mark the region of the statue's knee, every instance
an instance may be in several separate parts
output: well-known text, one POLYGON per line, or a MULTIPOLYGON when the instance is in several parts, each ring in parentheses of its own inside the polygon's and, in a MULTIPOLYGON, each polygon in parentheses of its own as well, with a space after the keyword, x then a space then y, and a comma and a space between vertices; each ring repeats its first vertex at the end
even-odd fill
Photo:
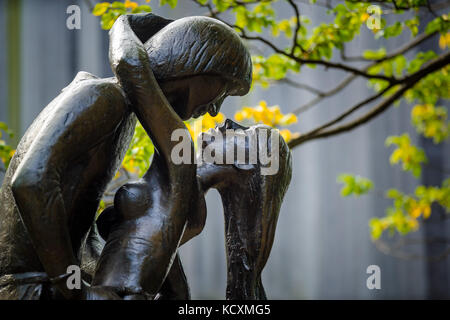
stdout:
POLYGON ((145 214, 145 213, 149 207, 150 199, 150 195, 145 183, 129 183, 122 186, 117 192, 114 199, 114 205, 116 210, 120 217, 126 220, 130 219, 137 218, 145 214))

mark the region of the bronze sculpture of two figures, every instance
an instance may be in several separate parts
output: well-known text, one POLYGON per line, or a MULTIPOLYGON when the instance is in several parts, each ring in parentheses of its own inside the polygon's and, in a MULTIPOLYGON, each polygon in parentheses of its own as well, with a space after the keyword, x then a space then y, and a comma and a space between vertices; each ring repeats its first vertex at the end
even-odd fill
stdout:
POLYGON ((236 155, 238 148, 244 149, 245 155, 241 161, 197 161, 193 143, 183 121, 207 113, 216 115, 224 98, 230 95, 246 95, 251 85, 251 61, 249 53, 239 37, 231 28, 216 20, 204 17, 190 17, 172 21, 152 14, 122 15, 110 31, 110 63, 115 77, 103 80, 83 71, 40 113, 22 138, 6 173, 0 193, 0 299, 190 299, 189 289, 177 251, 179 247, 200 233, 204 227, 206 216, 205 194, 209 188, 216 188, 221 196, 224 208, 227 266, 227 299, 266 299, 260 276, 270 253, 280 207, 291 178, 291 158, 289 148, 276 130, 263 126, 243 127, 229 120, 209 133, 202 134, 203 142, 199 149, 214 149, 216 153, 236 155), (108 208, 95 220, 96 211, 106 187, 119 167, 132 137, 138 119, 154 143, 156 151, 149 169, 140 180, 125 184, 116 193, 113 206, 108 208), (83 280, 79 288, 68 288, 68 266, 81 266, 83 280), (276 162, 276 170, 268 174, 263 171, 271 163, 251 160, 252 155, 269 154, 271 162, 276 162), (180 142, 173 139, 175 130, 184 141, 184 147, 179 155, 184 161, 174 161, 174 149, 180 142), (238 130, 245 139, 225 138, 226 134, 238 130))

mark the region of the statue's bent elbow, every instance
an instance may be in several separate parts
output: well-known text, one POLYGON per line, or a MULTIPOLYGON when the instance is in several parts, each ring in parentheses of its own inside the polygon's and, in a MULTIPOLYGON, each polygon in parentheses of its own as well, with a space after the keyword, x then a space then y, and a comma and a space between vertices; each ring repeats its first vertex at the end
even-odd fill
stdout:
POLYGON ((41 174, 28 170, 25 172, 18 170, 12 179, 11 184, 11 190, 13 194, 15 200, 20 207, 20 203, 25 200, 32 195, 38 193, 42 182, 42 178, 41 174))

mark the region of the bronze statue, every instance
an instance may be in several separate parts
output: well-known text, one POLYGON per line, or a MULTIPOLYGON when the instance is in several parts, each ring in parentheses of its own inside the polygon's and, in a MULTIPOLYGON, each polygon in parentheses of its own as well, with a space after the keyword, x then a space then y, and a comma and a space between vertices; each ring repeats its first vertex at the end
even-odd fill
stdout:
MULTIPOLYGON (((248 136, 243 145, 249 159, 254 144, 258 155, 266 149, 276 155, 277 171, 269 176, 263 173, 265 163, 245 161, 230 164, 206 163, 196 166, 194 148, 188 132, 182 121, 208 113, 215 116, 226 96, 247 94, 251 81, 251 63, 249 54, 238 35, 228 26, 211 18, 191 17, 172 21, 150 14, 121 16, 110 31, 110 63, 116 78, 102 79, 81 71, 67 88, 43 110, 24 135, 7 171, 0 193, 0 299, 190 299, 189 289, 177 249, 202 231, 207 216, 204 195, 210 187, 219 190, 225 210, 225 217, 228 278, 227 299, 266 299, 260 275, 271 250, 280 206, 291 177, 291 157, 288 147, 276 130, 263 126, 243 127, 229 120, 212 133, 223 135, 229 130, 243 130, 248 136), (94 223, 95 212, 106 187, 119 167, 134 131, 137 117, 157 148, 151 166, 142 179, 122 186, 115 195, 114 206, 107 208, 94 223), (175 165, 170 154, 177 142, 170 135, 180 129, 188 140, 189 161, 175 165), (81 265, 85 282, 79 290, 66 287, 67 269, 69 265, 81 265), (263 138, 252 134, 264 130, 270 134, 263 138), (268 142, 274 136, 277 148, 268 142)), ((234 140, 204 142, 203 150, 212 146, 232 153, 243 144, 234 140)))
MULTIPOLYGON (((272 246, 279 212, 282 201, 291 179, 292 169, 292 163, 290 151, 284 139, 272 128, 262 125, 253 126, 248 128, 239 125, 230 120, 226 120, 224 124, 215 129, 216 133, 225 135, 227 130, 243 130, 247 138, 245 145, 246 155, 245 164, 220 164, 206 163, 199 166, 197 172, 203 191, 213 187, 218 190, 222 199, 224 209, 226 254, 227 266, 227 280, 226 299, 257 300, 267 299, 261 280, 261 273, 268 259, 272 246), (258 155, 266 150, 277 154, 279 165, 275 174, 261 175, 261 165, 260 157, 254 165, 248 161, 250 139, 254 139, 258 155), (271 139, 273 134, 275 139, 279 139, 277 150, 271 149, 271 139), (266 130, 268 134, 262 139, 257 133, 262 130, 266 130)), ((236 142, 228 144, 224 139, 224 150, 232 149, 230 153, 237 152, 236 142)), ((208 144, 218 143, 214 141, 208 144)), ((221 148, 220 144, 217 148, 221 148)))
POLYGON ((43 110, 24 135, 6 173, 0 194, 0 298, 19 299, 57 298, 74 299, 110 299, 148 297, 157 293, 175 257, 178 244, 191 236, 185 229, 196 233, 195 219, 191 219, 188 212, 203 207, 198 185, 195 164, 173 165, 170 160, 170 151, 174 144, 169 135, 176 129, 186 129, 182 120, 201 115, 208 111, 215 115, 226 95, 246 94, 250 86, 251 62, 248 52, 237 34, 224 24, 210 18, 196 17, 181 19, 174 22, 152 15, 120 16, 110 33, 110 62, 116 78, 104 79, 82 72, 43 110), (98 205, 106 186, 120 165, 133 133, 136 120, 136 115, 154 143, 157 151, 145 179, 152 182, 150 188, 122 188, 117 197, 116 223, 110 232, 91 286, 83 285, 82 290, 69 290, 64 284, 68 265, 80 265, 77 257, 81 244, 93 222, 98 205), (121 210, 122 207, 140 210, 121 210))
MULTIPOLYGON (((228 119, 213 131, 218 135, 226 136, 227 130, 242 130, 247 138, 244 148, 246 156, 245 163, 217 164, 212 162, 202 163, 197 169, 199 188, 199 205, 191 207, 189 223, 180 246, 202 231, 206 218, 206 213, 203 196, 211 187, 217 189, 221 196, 224 209, 226 254, 227 260, 227 287, 226 298, 243 300, 266 299, 261 279, 261 273, 268 259, 273 242, 280 206, 291 179, 292 169, 291 155, 288 146, 281 136, 274 133, 275 129, 262 125, 244 127, 228 119), (251 151, 249 147, 252 141, 256 147, 256 154, 266 150, 277 153, 279 164, 275 174, 268 175, 261 174, 261 161, 251 164, 248 158, 251 151), (271 150, 271 140, 273 134, 278 141, 278 150, 271 150), (268 134, 262 140, 257 133, 265 129, 268 134)), ((148 210, 141 205, 143 198, 141 190, 151 189, 154 183, 150 178, 149 171, 141 180, 124 185, 116 194, 114 207, 107 208, 97 221, 91 233, 91 239, 84 252, 92 250, 100 237, 110 242, 113 237, 108 236, 113 230, 121 228, 122 220, 115 220, 119 212, 138 212, 148 210), (138 206, 124 202, 123 197, 128 197, 129 190, 137 190, 135 201, 138 206), (98 225, 99 233, 95 230, 98 225)), ((128 298, 185 299, 190 299, 189 288, 179 256, 177 255, 164 282, 157 295, 137 294, 128 298)), ((105 269, 111 279, 132 271, 132 268, 122 266, 116 271, 108 270, 109 263, 98 259, 99 253, 91 258, 98 268, 94 278, 103 285, 105 269)), ((222 149, 233 154, 235 160, 238 147, 237 139, 212 141, 210 133, 202 133, 203 147, 215 145, 216 149, 222 149)), ((108 256, 110 263, 119 263, 124 260, 114 255, 110 256, 108 251, 101 254, 108 256)), ((150 229, 144 223, 138 229, 150 229)))

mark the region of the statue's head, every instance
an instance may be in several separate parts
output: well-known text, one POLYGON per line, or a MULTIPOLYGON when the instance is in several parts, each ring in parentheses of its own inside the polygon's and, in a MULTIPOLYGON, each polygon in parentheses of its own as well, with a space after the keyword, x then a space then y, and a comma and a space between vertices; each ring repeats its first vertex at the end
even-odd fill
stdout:
POLYGON ((201 161, 199 160, 198 174, 204 189, 215 188, 219 190, 238 190, 237 186, 247 184, 252 185, 252 190, 266 200, 273 199, 280 204, 290 182, 292 171, 291 153, 287 144, 277 129, 264 125, 257 125, 244 127, 228 119, 222 125, 201 134, 202 148, 201 161))
POLYGON ((277 130, 264 125, 245 127, 239 125, 228 119, 224 124, 203 134, 200 138, 205 141, 202 146, 203 154, 202 158, 205 162, 198 166, 197 174, 203 189, 216 188, 221 195, 224 211, 227 263, 227 299, 264 299, 265 295, 260 276, 269 256, 273 242, 278 218, 281 205, 291 179, 292 169, 291 155, 288 146, 277 130), (214 162, 207 158, 214 149, 214 162))
POLYGON ((156 78, 166 96, 174 109, 183 120, 202 115, 208 112, 214 117, 219 111, 221 104, 226 96, 244 95, 250 90, 252 71, 252 67, 250 54, 239 36, 234 30, 218 20, 206 17, 195 16, 179 19, 169 24, 154 35, 144 44, 148 53, 151 67, 156 78))

